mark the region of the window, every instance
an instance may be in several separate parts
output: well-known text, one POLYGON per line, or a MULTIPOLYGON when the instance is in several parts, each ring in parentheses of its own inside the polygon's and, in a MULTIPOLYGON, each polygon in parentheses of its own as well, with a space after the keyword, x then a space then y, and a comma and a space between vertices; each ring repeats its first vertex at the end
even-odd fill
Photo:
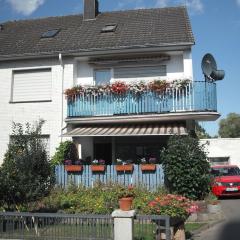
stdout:
POLYGON ((101 31, 102 33, 111 32, 115 32, 117 27, 117 24, 108 24, 104 26, 101 31))
MULTIPOLYGON (((46 134, 46 135, 44 134, 43 136, 42 134, 40 138, 42 143, 45 148, 48 155, 49 157, 50 155, 50 135, 46 134)), ((14 135, 10 135, 10 143, 14 143, 15 139, 16 139, 14 135)), ((25 136, 27 136, 26 134, 25 136)))
POLYGON ((13 76, 12 97, 12 102, 21 102, 42 101, 47 101, 51 100, 52 80, 52 75, 51 70, 52 69, 49 68, 45 69, 23 70, 19 70, 13 71, 13 76))
POLYGON ((210 164, 213 166, 216 165, 225 165, 229 164, 229 157, 209 157, 210 164))
POLYGON ((52 38, 56 36, 60 31, 60 29, 51 29, 53 30, 49 30, 45 32, 41 35, 41 38, 52 38))
POLYGON ((110 83, 111 77, 111 73, 110 69, 101 69, 99 70, 95 70, 94 74, 95 78, 95 85, 105 85, 110 83))
POLYGON ((114 78, 120 79, 125 78, 130 78, 149 77, 153 77, 166 76, 166 65, 156 65, 154 66, 140 66, 122 67, 115 67, 114 70, 114 78))

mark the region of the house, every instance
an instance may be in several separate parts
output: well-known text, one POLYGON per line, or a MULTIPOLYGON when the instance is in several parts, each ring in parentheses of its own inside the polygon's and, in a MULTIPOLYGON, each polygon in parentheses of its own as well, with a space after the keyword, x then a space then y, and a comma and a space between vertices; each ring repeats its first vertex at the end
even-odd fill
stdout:
POLYGON ((240 138, 212 138, 208 139, 201 139, 200 142, 205 145, 205 147, 209 161, 211 165, 226 165, 224 164, 236 165, 240 167, 240 138))
POLYGON ((143 157, 151 157, 159 158, 159 151, 166 143, 169 136, 173 134, 187 134, 194 129, 195 120, 207 121, 216 120, 219 116, 216 107, 216 84, 212 82, 193 81, 191 48, 195 44, 188 15, 185 7, 176 7, 108 12, 99 13, 98 0, 84 0, 84 14, 77 15, 24 20, 1 23, 0 34, 0 79, 1 83, 0 94, 0 123, 1 127, 0 144, 0 159, 3 159, 11 132, 12 121, 23 123, 37 121, 40 117, 46 121, 43 130, 43 135, 49 142, 50 155, 52 155, 59 143, 67 138, 73 139, 78 146, 80 158, 86 159, 105 159, 107 164, 115 163, 116 158, 136 160, 143 157), (108 85, 103 90, 101 85, 108 85), (68 96, 63 93, 67 90, 68 96), (78 85, 83 86, 74 89, 78 85))

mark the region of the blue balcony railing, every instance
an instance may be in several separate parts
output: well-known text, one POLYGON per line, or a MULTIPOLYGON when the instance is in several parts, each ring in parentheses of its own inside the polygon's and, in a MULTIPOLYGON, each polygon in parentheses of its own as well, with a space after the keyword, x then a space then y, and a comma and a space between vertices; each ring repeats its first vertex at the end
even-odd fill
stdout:
POLYGON ((209 111, 217 112, 216 84, 211 82, 199 82, 196 81, 188 83, 184 88, 179 89, 175 88, 168 89, 160 94, 150 90, 138 95, 131 93, 120 95, 109 93, 97 96, 91 95, 76 95, 69 99, 68 100, 68 117, 97 116, 110 116, 114 115, 137 114, 159 113, 174 112, 209 111))

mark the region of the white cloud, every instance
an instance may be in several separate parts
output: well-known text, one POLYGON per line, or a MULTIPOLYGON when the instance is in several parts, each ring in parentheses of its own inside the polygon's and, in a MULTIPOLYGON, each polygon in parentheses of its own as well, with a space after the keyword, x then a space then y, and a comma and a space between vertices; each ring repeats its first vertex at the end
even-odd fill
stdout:
POLYGON ((236 0, 236 2, 240 7, 240 0, 236 0))
POLYGON ((156 3, 157 4, 154 6, 159 7, 162 8, 160 7, 165 7, 169 4, 169 0, 157 0, 156 3))
POLYGON ((116 10, 119 9, 123 10, 127 8, 127 9, 131 9, 131 7, 133 7, 134 9, 138 9, 145 8, 145 5, 143 0, 121 0, 120 2, 119 0, 117 5, 116 10), (128 6, 132 6, 130 7, 128 6))
POLYGON ((186 4, 187 6, 190 10, 190 11, 198 13, 202 13, 204 11, 204 7, 202 1, 200 0, 186 0, 186 4))
POLYGON ((35 10, 36 12, 37 8, 43 4, 44 4, 45 0, 7 0, 7 1, 15 11, 26 16, 31 15, 35 10))

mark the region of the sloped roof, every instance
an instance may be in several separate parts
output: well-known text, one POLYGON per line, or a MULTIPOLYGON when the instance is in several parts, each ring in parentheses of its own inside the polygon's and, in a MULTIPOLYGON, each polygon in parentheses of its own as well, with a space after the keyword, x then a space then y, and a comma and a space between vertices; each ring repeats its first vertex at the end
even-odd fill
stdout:
POLYGON ((190 45, 194 44, 194 40, 187 12, 185 7, 171 7, 169 8, 132 10, 100 13, 95 20, 83 21, 83 15, 75 15, 56 17, 51 17, 39 19, 14 21, 2 23, 4 29, 0 31, 0 57, 9 56, 39 55, 59 53, 78 53, 86 51, 108 50, 149 47, 157 47, 173 45, 190 45), (62 29, 54 38, 41 38, 42 33, 52 29, 62 29), (117 24, 116 32, 102 33, 101 30, 107 24, 117 24))

